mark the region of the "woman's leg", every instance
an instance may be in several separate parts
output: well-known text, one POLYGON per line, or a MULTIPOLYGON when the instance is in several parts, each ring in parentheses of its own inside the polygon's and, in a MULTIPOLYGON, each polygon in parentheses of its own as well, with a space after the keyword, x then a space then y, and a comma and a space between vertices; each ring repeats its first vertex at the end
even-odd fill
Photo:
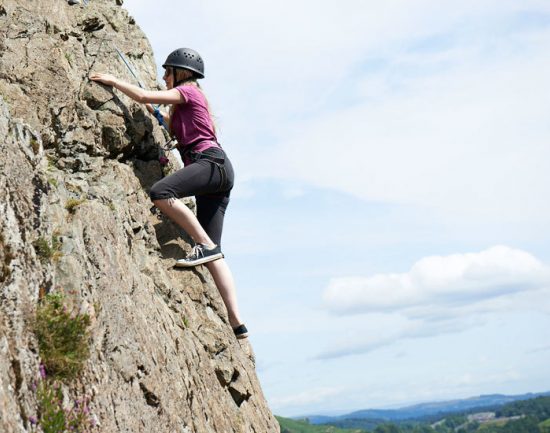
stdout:
MULTIPOLYGON (((197 216, 199 221, 215 244, 220 245, 224 218, 227 207, 229 203, 229 197, 226 195, 203 195, 196 197, 197 207, 197 216)), ((234 328, 243 323, 241 319, 238 307, 235 282, 229 267, 224 259, 219 259, 205 264, 212 276, 227 309, 230 324, 234 328)))
MULTIPOLYGON (((153 187, 151 191, 151 197, 156 207, 185 230, 195 242, 207 245, 220 245, 225 211, 229 202, 229 193, 224 193, 220 195, 199 195, 211 192, 204 189, 212 187, 207 184, 220 185, 219 171, 209 164, 206 171, 204 164, 195 163, 158 182, 153 187), (197 216, 181 202, 173 197, 182 197, 197 194, 197 216), (202 185, 201 189, 196 185, 202 185)), ((205 264, 212 276, 228 312, 229 324, 234 328, 243 323, 238 308, 235 284, 232 274, 224 258, 206 263, 205 264)), ((233 185, 233 171, 230 163, 227 159, 227 170, 229 186, 233 185)))
POLYGON ((197 194, 206 193, 212 188, 214 169, 205 161, 198 163, 194 163, 158 181, 151 189, 150 196, 155 206, 176 223, 182 227, 196 243, 201 243, 209 246, 213 244, 212 240, 201 225, 193 212, 177 198, 193 196, 197 194))
POLYGON ((156 207, 160 210, 173 221, 184 229, 189 236, 197 243, 204 244, 208 246, 215 245, 201 225, 193 212, 184 204, 180 201, 175 199, 162 199, 153 201, 156 207))
POLYGON ((243 323, 238 309, 236 289, 233 277, 228 265, 224 259, 219 259, 205 264, 212 276, 226 307, 228 314, 230 325, 234 328, 243 323))

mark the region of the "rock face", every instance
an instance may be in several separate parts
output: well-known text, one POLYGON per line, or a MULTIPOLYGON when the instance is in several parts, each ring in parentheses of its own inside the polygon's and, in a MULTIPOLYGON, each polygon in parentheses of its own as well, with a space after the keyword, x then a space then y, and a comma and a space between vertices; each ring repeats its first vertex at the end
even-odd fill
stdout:
POLYGON ((37 397, 34 388, 40 360, 32 323, 39 298, 48 292, 63 293, 71 303, 91 316, 90 358, 78 378, 63 385, 65 398, 89 396, 91 415, 97 422, 94 432, 164 432, 269 433, 280 429, 266 404, 255 371, 252 351, 247 340, 237 342, 229 326, 224 305, 206 269, 174 270, 174 259, 190 249, 187 236, 165 218, 152 212, 147 191, 163 175, 158 160, 159 145, 165 142, 164 133, 142 107, 115 90, 88 81, 89 71, 107 71, 133 82, 117 53, 118 48, 139 71, 141 80, 150 88, 156 88, 155 69, 150 45, 131 17, 120 7, 121 1, 91 0, 88 4, 70 6, 66 0, 0 0, 0 432, 41 431, 29 421, 37 415, 37 397), (46 242, 56 253, 42 258, 36 242, 46 242))

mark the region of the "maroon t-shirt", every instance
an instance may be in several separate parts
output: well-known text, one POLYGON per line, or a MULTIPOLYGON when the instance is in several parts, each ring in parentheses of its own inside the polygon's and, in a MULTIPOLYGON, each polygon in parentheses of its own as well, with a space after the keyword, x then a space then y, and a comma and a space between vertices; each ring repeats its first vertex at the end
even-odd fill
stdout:
MULTIPOLYGON (((218 147, 211 118, 207 106, 207 102, 202 92, 195 85, 181 85, 176 88, 184 98, 185 102, 178 104, 174 112, 172 122, 172 128, 180 146, 179 150, 183 154, 189 145, 193 145, 193 150, 199 152, 212 147, 218 147)), ((188 158, 184 158, 185 166, 190 162, 188 158)))

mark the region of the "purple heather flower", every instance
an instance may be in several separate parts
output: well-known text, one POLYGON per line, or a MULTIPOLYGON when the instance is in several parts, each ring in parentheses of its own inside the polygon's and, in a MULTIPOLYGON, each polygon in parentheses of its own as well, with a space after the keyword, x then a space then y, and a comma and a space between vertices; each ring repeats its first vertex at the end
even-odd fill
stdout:
POLYGON ((35 416, 31 416, 29 417, 29 421, 32 425, 36 425, 38 422, 37 418, 35 416))
POLYGON ((42 379, 46 379, 46 372, 44 364, 41 363, 39 367, 39 369, 40 375, 42 379))

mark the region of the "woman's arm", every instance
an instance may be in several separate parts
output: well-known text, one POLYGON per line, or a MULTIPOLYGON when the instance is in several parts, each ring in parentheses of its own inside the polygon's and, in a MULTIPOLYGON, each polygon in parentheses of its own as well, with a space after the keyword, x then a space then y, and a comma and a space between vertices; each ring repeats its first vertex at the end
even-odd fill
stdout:
POLYGON ((88 77, 93 81, 98 81, 102 83, 113 87, 119 90, 134 100, 141 103, 172 104, 178 104, 187 102, 178 90, 174 89, 159 91, 153 91, 145 90, 137 86, 124 82, 109 74, 97 73, 93 73, 88 77))

